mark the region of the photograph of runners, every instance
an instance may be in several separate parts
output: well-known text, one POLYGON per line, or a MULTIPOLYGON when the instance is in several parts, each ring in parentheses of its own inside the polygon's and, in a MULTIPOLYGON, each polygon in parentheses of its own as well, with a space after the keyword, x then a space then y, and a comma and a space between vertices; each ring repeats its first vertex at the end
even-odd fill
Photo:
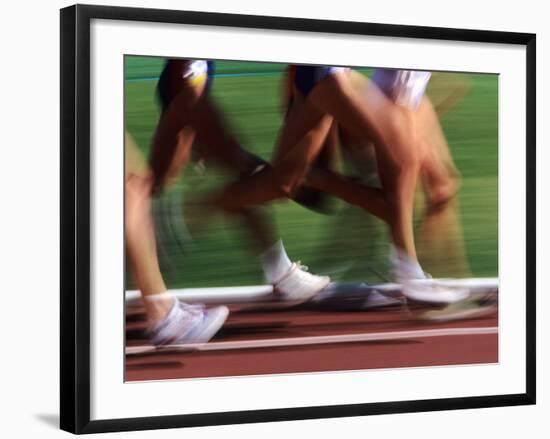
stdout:
POLYGON ((498 363, 498 336, 498 74, 399 70, 375 67, 310 65, 133 56, 124 56, 125 235, 126 267, 125 316, 125 380, 132 381, 498 363))

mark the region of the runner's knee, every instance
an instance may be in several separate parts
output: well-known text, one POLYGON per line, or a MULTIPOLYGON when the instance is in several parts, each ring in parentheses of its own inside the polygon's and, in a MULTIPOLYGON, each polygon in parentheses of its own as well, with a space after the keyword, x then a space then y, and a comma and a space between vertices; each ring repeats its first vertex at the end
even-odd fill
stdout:
POLYGON ((291 175, 276 175, 276 189, 280 197, 293 198, 303 184, 304 182, 304 178, 291 175))
POLYGON ((411 124, 400 114, 396 114, 390 118, 390 128, 388 131, 388 146, 391 151, 392 159, 397 171, 401 173, 413 171, 417 172, 420 168, 422 161, 422 151, 421 144, 411 124))

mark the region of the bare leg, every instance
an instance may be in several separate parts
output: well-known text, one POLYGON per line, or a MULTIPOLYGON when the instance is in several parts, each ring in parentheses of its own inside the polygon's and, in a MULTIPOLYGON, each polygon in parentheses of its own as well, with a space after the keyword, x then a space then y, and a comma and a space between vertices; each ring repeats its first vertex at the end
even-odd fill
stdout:
MULTIPOLYGON (((191 122, 197 133, 197 138, 207 159, 211 158, 234 174, 251 173, 258 167, 264 164, 262 160, 242 149, 239 143, 228 132, 217 106, 209 98, 201 100, 195 108, 191 122)), ((243 208, 231 213, 236 214, 245 224, 252 237, 252 241, 258 253, 263 252, 278 240, 272 223, 269 217, 256 209, 243 208)))
MULTIPOLYGON (((174 98, 170 106, 161 116, 155 135, 150 160, 155 178, 153 185, 153 190, 158 191, 167 184, 169 179, 179 174, 188 162, 192 145, 196 137, 203 146, 206 156, 215 159, 218 163, 236 173, 251 171, 262 162, 257 158, 243 150, 233 137, 228 135, 220 114, 215 105, 210 102, 209 98, 203 95, 204 87, 183 87, 174 98)), ((254 242, 261 251, 276 242, 275 234, 272 230, 272 226, 266 217, 258 212, 242 211, 239 213, 254 237, 254 242)))
MULTIPOLYGON (((277 150, 272 169, 267 168, 248 178, 240 180, 226 189, 218 201, 226 210, 237 210, 244 206, 262 203, 285 196, 292 196, 296 189, 302 185, 307 172, 318 155, 328 134, 333 120, 310 106, 307 102, 297 99, 290 111, 277 150)), ((419 168, 414 168, 413 172, 399 172, 396 176, 399 185, 409 188, 407 202, 411 207, 407 210, 402 208, 403 199, 398 197, 399 193, 391 198, 394 206, 399 206, 397 220, 390 220, 390 215, 387 211, 387 199, 379 189, 370 188, 328 171, 312 171, 307 178, 307 183, 315 188, 329 192, 372 212, 390 223, 392 231, 407 229, 404 233, 394 233, 394 243, 414 256, 414 244, 408 245, 407 238, 412 243, 412 201, 416 180, 411 181, 410 176, 417 177, 419 168)), ((363 131, 367 125, 372 133, 371 125, 363 124, 363 131)), ((390 189, 395 186, 391 180, 391 185, 387 184, 390 189)), ((324 80, 316 89, 328 81, 324 80)))
POLYGON ((352 178, 346 177, 330 170, 319 168, 313 168, 307 176, 306 182, 312 187, 334 195, 351 204, 361 207, 384 221, 388 223, 390 220, 385 194, 381 189, 370 187, 357 181, 352 178))
POLYGON ((433 72, 428 88, 428 95, 429 95, 438 117, 441 117, 460 102, 471 91, 471 84, 465 80, 463 75, 444 72, 446 73, 441 73, 433 72))
POLYGON ((399 248, 415 261, 416 255, 412 225, 414 197, 420 166, 420 156, 412 116, 409 111, 394 105, 375 86, 368 86, 365 97, 357 93, 345 74, 335 74, 321 81, 311 93, 308 99, 314 107, 334 116, 336 120, 356 137, 367 136, 374 139, 380 175, 388 208, 390 229, 394 245, 399 248))
MULTIPOLYGON (((455 167, 445 138, 434 109, 429 100, 426 96, 415 114, 417 121, 416 128, 421 139, 425 142, 424 147, 426 153, 422 169, 423 178, 427 201, 432 208, 428 209, 417 232, 416 247, 423 264, 433 275, 466 277, 471 273, 466 260, 459 214, 458 200, 453 198, 458 188, 458 172, 455 167), (433 208, 435 202, 434 197, 436 193, 440 196, 437 210, 433 208)), ((344 130, 340 129, 340 140, 343 150, 364 165, 374 163, 375 155, 369 152, 373 149, 368 147, 368 139, 358 139, 351 136, 344 130)), ((361 201, 360 191, 356 191, 358 201, 361 201)), ((347 200, 354 204, 354 200, 347 200)))
MULTIPOLYGON (((167 292, 160 270, 157 254, 153 220, 151 214, 151 198, 152 178, 145 166, 135 167, 137 153, 131 154, 134 160, 126 163, 126 174, 125 197, 126 206, 125 225, 126 247, 128 259, 142 298, 149 325, 148 336, 154 344, 179 343, 205 343, 216 333, 226 320, 228 313, 228 308, 221 306, 206 310, 201 307, 191 307, 181 303, 167 292), (196 333, 191 330, 198 327, 196 333)), ((131 137, 127 134, 125 139, 126 149, 137 150, 131 137)))
POLYGON ((458 200, 454 198, 438 210, 430 213, 424 217, 417 231, 417 243, 418 251, 424 266, 434 276, 442 276, 467 277, 471 275, 465 252, 461 221, 460 221, 458 200))
POLYGON ((321 150, 318 156, 312 165, 312 169, 307 175, 304 185, 300 187, 293 196, 293 200, 303 206, 318 212, 324 213, 328 213, 332 210, 329 201, 330 197, 328 192, 322 189, 313 187, 307 182, 315 170, 327 170, 333 172, 339 168, 340 158, 338 131, 337 125, 334 121, 326 138, 321 150))
MULTIPOLYGON (((144 298, 146 297, 162 295, 167 289, 161 274, 157 255, 153 221, 150 213, 151 205, 150 190, 151 180, 143 160, 139 160, 139 153, 132 138, 126 133, 125 142, 126 153, 127 158, 132 157, 132 161, 126 160, 125 205, 125 232, 127 257, 136 283, 144 298)), ((149 321, 153 323, 161 319, 168 311, 172 304, 168 296, 154 301, 144 300, 145 309, 149 321)))
POLYGON ((453 162, 448 144, 443 132, 436 112, 429 98, 425 96, 417 112, 418 128, 426 144, 428 153, 423 168, 423 174, 424 189, 427 206, 426 213, 419 228, 417 242, 418 250, 426 267, 434 275, 466 277, 471 274, 466 258, 461 223, 459 215, 459 203, 455 195, 459 188, 459 173, 453 162))
POLYGON ((267 166, 253 175, 240 179, 226 188, 215 202, 227 211, 238 211, 244 207, 259 204, 286 197, 291 197, 303 182, 306 174, 321 149, 332 124, 332 118, 312 110, 303 102, 297 102, 292 107, 279 139, 280 146, 276 150, 280 152, 275 158, 271 167, 267 166))
POLYGON ((223 119, 222 115, 214 101, 209 97, 201 100, 195 108, 192 117, 191 123, 193 127, 197 132, 197 137, 200 143, 201 151, 205 156, 205 158, 214 160, 220 165, 235 173, 249 173, 265 162, 258 157, 244 150, 239 143, 230 133, 223 119))
POLYGON ((424 97, 415 115, 417 120, 418 127, 422 140, 425 145, 426 154, 422 170, 424 187, 427 196, 430 209, 440 206, 452 199, 458 190, 459 186, 459 174, 453 162, 448 145, 434 108, 429 98, 424 97))
POLYGON ((195 137, 195 130, 191 128, 190 123, 194 111, 200 98, 201 91, 190 87, 184 89, 175 97, 167 110, 162 112, 154 135, 149 162, 153 173, 152 191, 157 192, 162 190, 167 183, 168 178, 177 175, 189 159, 191 146, 195 137))

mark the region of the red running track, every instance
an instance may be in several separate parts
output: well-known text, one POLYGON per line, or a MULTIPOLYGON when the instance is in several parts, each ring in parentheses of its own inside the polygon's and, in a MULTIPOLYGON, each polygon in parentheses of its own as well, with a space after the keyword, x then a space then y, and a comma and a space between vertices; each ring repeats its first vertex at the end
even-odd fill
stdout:
MULTIPOLYGON (((498 333, 423 337, 427 330, 450 328, 493 328, 498 326, 497 316, 451 323, 429 323, 418 320, 415 315, 406 310, 350 311, 318 311, 295 309, 272 311, 241 311, 233 309, 227 322, 211 343, 231 341, 301 338, 335 335, 385 333, 408 331, 422 331, 416 336, 405 339, 246 349, 184 352, 159 352, 148 355, 126 355, 126 381, 132 381, 289 373, 427 366, 498 363, 498 333)), ((145 325, 144 316, 140 308, 128 308, 126 333, 127 347, 147 345, 143 332, 145 325)))

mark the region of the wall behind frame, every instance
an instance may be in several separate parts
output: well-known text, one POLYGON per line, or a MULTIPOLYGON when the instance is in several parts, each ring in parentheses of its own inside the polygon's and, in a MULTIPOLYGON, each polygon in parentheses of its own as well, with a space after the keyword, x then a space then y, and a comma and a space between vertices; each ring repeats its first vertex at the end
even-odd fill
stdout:
MULTIPOLYGON (((59 9, 72 3, 65 1, 42 2, 33 1, 9 3, 5 16, 10 18, 1 26, 3 63, 0 72, 2 83, 2 115, 9 123, 3 124, 0 136, 3 154, 0 181, 3 214, 0 218, 0 258, 3 311, 0 326, 3 336, 3 360, 0 364, 0 377, 3 387, 1 405, 6 414, 0 426, 0 431, 14 437, 33 434, 45 438, 62 437, 66 434, 57 430, 58 382, 59 198, 58 194, 59 94, 59 9)), ((550 430, 545 414, 550 410, 550 382, 539 372, 549 368, 548 338, 549 326, 547 316, 549 301, 542 293, 550 290, 550 280, 539 275, 538 290, 539 401, 537 406, 508 408, 280 423, 135 433, 134 437, 161 438, 211 438, 226 437, 255 438, 261 435, 269 438, 314 436, 320 438, 330 438, 343 434, 348 437, 423 438, 500 438, 515 437, 529 430, 533 438, 547 437, 550 430)), ((542 78, 550 76, 549 57, 550 35, 542 2, 527 0, 510 8, 503 2, 495 0, 464 0, 452 2, 395 0, 391 2, 359 2, 351 0, 320 2, 313 10, 312 3, 284 0, 257 2, 250 0, 157 1, 91 0, 87 3, 300 17, 485 29, 537 33, 537 77, 542 78)), ((550 265, 550 233, 539 226, 550 222, 549 172, 543 173, 550 163, 549 150, 538 148, 538 273, 550 265)), ((548 144, 549 130, 542 122, 550 119, 550 88, 539 79, 537 96, 538 104, 538 145, 548 144)))

